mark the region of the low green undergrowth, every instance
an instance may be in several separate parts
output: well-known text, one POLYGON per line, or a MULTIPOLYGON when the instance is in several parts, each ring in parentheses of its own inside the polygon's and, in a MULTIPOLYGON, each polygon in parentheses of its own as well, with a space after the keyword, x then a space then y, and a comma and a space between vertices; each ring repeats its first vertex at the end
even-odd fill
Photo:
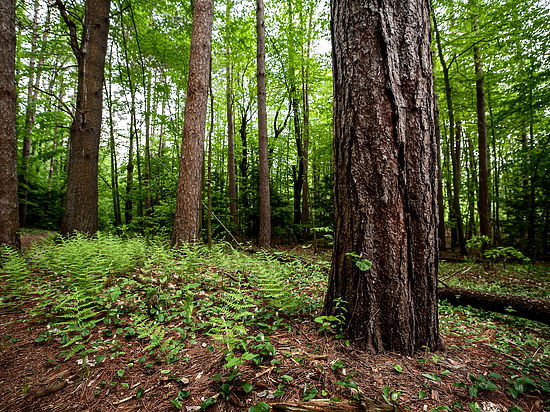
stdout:
POLYGON ((66 359, 76 355, 89 360, 102 347, 109 346, 117 353, 121 337, 141 340, 150 354, 172 362, 178 359, 178 353, 199 330, 225 346, 229 362, 246 352, 251 329, 271 330, 287 324, 286 319, 312 310, 317 304, 322 290, 316 287, 324 275, 323 267, 303 264, 299 261, 279 262, 274 255, 263 253, 252 254, 238 250, 224 243, 209 249, 202 245, 185 245, 176 249, 169 248, 165 239, 147 240, 139 237, 125 239, 110 235, 98 234, 94 239, 78 235, 56 241, 52 240, 32 248, 22 255, 8 249, 2 249, 4 287, 2 298, 5 303, 15 305, 33 302, 29 310, 34 317, 43 320, 48 326, 36 341, 57 340, 62 344, 66 359))

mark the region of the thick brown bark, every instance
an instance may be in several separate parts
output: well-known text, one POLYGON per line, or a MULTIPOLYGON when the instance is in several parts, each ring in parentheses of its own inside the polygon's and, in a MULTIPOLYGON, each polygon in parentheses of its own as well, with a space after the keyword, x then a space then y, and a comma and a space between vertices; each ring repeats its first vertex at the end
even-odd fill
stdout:
POLYGON ((65 235, 75 231, 92 234, 98 230, 98 162, 102 117, 104 71, 109 25, 110 0, 85 0, 85 16, 82 36, 79 41, 76 33, 77 29, 75 24, 70 18, 61 0, 55 1, 69 30, 71 46, 76 58, 78 67, 78 80, 76 108, 70 130, 69 142, 70 146, 67 173, 67 190, 64 213, 60 232, 65 235))
POLYGON ((506 313, 545 323, 550 325, 550 304, 548 301, 520 296, 508 295, 464 289, 455 287, 438 288, 438 295, 440 299, 444 299, 455 305, 468 305, 486 310, 502 313, 506 313))
POLYGON ((270 247, 271 237, 270 193, 268 154, 267 118, 266 95, 265 56, 265 30, 264 7, 263 0, 256 0, 256 18, 257 40, 257 87, 258 109, 259 158, 259 182, 260 214, 258 240, 258 246, 265 248, 270 247))
POLYGON ((340 305, 346 307, 344 333, 356 345, 377 351, 390 350, 410 354, 425 347, 436 349, 440 346, 437 311, 437 229, 438 225, 437 192, 437 150, 434 127, 432 69, 428 2, 420 0, 386 3, 358 0, 334 0, 331 7, 334 81, 334 143, 335 235, 332 266, 325 303, 325 314, 338 314, 340 305), (366 259, 372 262, 371 270, 361 270, 357 264, 366 259))
POLYGON ((18 249, 20 248, 17 185, 17 169, 16 165, 17 153, 17 143, 15 130, 16 108, 15 73, 15 53, 16 41, 15 18, 15 0, 2 0, 0 4, 0 114, 0 165, 0 245, 4 244, 18 249))
POLYGON ((181 242, 192 242, 197 240, 199 235, 201 190, 203 167, 205 130, 209 84, 211 45, 211 38, 213 14, 213 0, 194 0, 193 5, 193 23, 191 43, 187 97, 185 105, 183 136, 180 159, 180 171, 176 204, 176 210, 171 241, 172 245, 176 245, 181 242))
POLYGON ((234 126, 233 99, 232 61, 231 58, 230 35, 231 8, 232 2, 228 0, 226 7, 226 22, 227 26, 226 41, 226 53, 227 57, 226 68, 226 102, 227 124, 228 152, 228 161, 227 165, 228 171, 228 185, 229 207, 233 233, 236 233, 238 227, 237 204, 236 168, 235 159, 234 126))

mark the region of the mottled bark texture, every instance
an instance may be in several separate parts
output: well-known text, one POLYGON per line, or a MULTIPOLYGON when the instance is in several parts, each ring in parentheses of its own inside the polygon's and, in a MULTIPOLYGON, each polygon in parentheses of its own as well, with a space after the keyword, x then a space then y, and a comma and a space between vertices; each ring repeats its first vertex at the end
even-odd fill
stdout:
POLYGON ((194 0, 193 5, 193 23, 191 43, 187 97, 185 105, 183 135, 180 160, 180 170, 174 224, 171 241, 173 245, 183 242, 192 242, 198 240, 200 224, 200 208, 204 150, 205 128, 209 85, 213 4, 213 0, 194 0))
POLYGON ((0 171, 0 245, 5 244, 19 249, 20 245, 18 232, 19 228, 17 186, 17 169, 16 165, 17 153, 17 145, 15 129, 16 96, 15 89, 15 52, 16 42, 15 19, 15 0, 1 0, 0 5, 0 114, 0 171))
POLYGON ((102 116, 104 71, 109 25, 110 0, 86 0, 84 25, 81 38, 77 38, 77 28, 61 0, 55 1, 69 30, 70 44, 77 61, 78 69, 78 79, 76 108, 70 129, 68 166, 67 171, 67 189, 64 212, 61 228, 61 234, 69 234, 76 231, 91 234, 98 231, 98 163, 102 116))
POLYGON ((258 241, 260 247, 269 247, 271 239, 270 191, 268 155, 267 119, 266 96, 265 55, 265 30, 264 7, 263 0, 256 0, 256 7, 257 48, 257 86, 258 108, 259 148, 259 186, 260 208, 260 215, 258 241))
POLYGON ((325 305, 325 314, 336 314, 342 305, 347 309, 345 313, 344 334, 357 346, 378 351, 389 350, 409 354, 426 347, 436 350, 439 346, 437 304, 438 209, 437 204, 437 150, 434 128, 432 69, 428 2, 423 0, 392 1, 379 3, 372 0, 333 0, 331 7, 334 83, 334 138, 335 236, 332 265, 325 305), (373 262, 369 271, 361 271, 356 263, 365 259, 373 262))

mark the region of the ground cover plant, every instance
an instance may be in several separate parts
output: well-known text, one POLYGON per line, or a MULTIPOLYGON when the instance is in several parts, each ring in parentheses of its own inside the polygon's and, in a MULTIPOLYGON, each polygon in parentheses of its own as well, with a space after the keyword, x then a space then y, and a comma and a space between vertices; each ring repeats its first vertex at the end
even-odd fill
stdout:
MULTIPOLYGON (((51 238, 33 245, 21 255, 7 248, 2 250, 0 333, 0 389, 4 410, 235 410, 267 411, 278 404, 308 401, 310 405, 321 399, 349 407, 373 402, 390 410, 479 410, 542 411, 549 406, 549 326, 519 318, 468 308, 454 307, 444 302, 440 305, 440 321, 445 349, 435 353, 425 351, 412 358, 391 353, 376 355, 355 350, 341 335, 340 318, 321 315, 330 255, 326 253, 314 254, 308 246, 260 252, 226 243, 169 248, 167 239, 125 238, 100 233, 93 238, 78 236, 62 239, 51 238)), ((524 290, 529 296, 548 297, 548 265, 452 263, 442 262, 441 278, 456 285, 485 287, 502 292, 524 290), (515 288, 511 279, 517 276, 530 288, 515 288)))

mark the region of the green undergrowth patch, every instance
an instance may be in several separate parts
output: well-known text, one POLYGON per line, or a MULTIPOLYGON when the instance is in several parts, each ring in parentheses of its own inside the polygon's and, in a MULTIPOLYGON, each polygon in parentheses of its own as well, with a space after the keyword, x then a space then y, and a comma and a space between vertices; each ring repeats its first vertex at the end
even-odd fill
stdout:
POLYGON ((0 293, 4 304, 15 306, 33 302, 28 307, 32 316, 47 323, 47 328, 35 339, 40 342, 54 339, 62 344, 64 358, 78 356, 90 363, 108 347, 113 357, 121 352, 122 340, 137 339, 150 355, 171 362, 178 360, 181 349, 201 331, 223 345, 230 361, 246 352, 252 329, 270 333, 278 327, 288 327, 288 318, 315 310, 322 295, 323 267, 296 261, 280 262, 275 255, 264 253, 251 254, 234 248, 227 244, 219 244, 210 249, 203 245, 185 245, 177 249, 169 248, 166 239, 124 238, 99 233, 94 239, 78 235, 56 241, 52 240, 31 248, 22 255, 6 248, 2 250, 2 269, 3 287, 0 293))

